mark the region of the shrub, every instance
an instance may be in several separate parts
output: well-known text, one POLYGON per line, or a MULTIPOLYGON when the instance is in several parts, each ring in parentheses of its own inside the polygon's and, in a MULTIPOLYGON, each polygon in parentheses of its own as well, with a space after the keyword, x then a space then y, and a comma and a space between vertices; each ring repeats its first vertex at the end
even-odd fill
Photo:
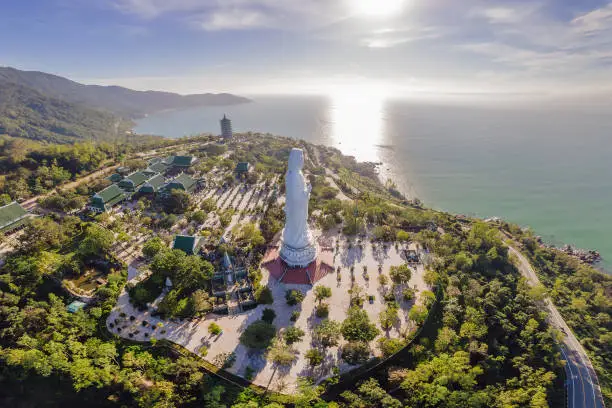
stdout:
POLYGON ((240 337, 240 343, 247 347, 257 349, 264 349, 269 346, 276 333, 276 328, 271 324, 262 320, 258 320, 247 327, 240 337))
POLYGON ((365 362, 369 359, 370 351, 368 344, 366 342, 356 341, 352 341, 343 346, 342 351, 342 359, 349 364, 354 365, 361 364, 365 362))
POLYGON ((286 291, 285 298, 288 305, 292 306, 297 305, 297 304, 302 302, 305 296, 301 291, 293 289, 286 291))
POLYGON ((269 308, 265 308, 262 313, 261 321, 262 320, 271 324, 274 320, 276 316, 276 314, 274 310, 269 308))
POLYGON ((226 352, 218 355, 214 358, 213 363, 214 364, 219 367, 224 368, 231 368, 236 360, 236 356, 234 352, 226 352))
POLYGON ((316 316, 319 318, 326 318, 329 314, 329 305, 326 303, 322 303, 318 305, 317 304, 315 311, 316 316))
POLYGON ((213 322, 209 324, 208 328, 208 332, 212 335, 216 336, 220 334, 222 331, 221 327, 217 324, 217 323, 213 322))
POLYGON ((300 315, 300 311, 299 311, 296 310, 291 313, 290 321, 294 322, 297 321, 300 315))
POLYGON ((266 286, 261 286, 255 293, 255 297, 256 301, 260 304, 272 304, 273 302, 273 298, 271 290, 266 286))
POLYGON ((407 287, 402 290, 402 294, 404 301, 409 301, 413 299, 415 294, 415 290, 407 287))
POLYGON ((398 352, 403 348, 405 344, 403 340, 396 338, 389 338, 381 337, 378 341, 379 347, 384 357, 388 357, 398 352))
POLYGON ((323 353, 320 350, 313 348, 311 349, 310 349, 306 352, 305 357, 308 361, 310 366, 313 367, 320 365, 323 361, 324 357, 323 353))
POLYGON ((303 330, 298 327, 292 326, 288 328, 284 331, 283 337, 287 344, 293 344, 293 343, 301 341, 301 340, 305 334, 303 330))

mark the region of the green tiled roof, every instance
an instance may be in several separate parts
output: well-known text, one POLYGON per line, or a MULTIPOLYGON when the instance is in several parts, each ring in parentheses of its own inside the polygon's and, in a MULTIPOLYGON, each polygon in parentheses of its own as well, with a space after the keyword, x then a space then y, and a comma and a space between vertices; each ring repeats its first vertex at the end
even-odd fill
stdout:
POLYGON ((136 187, 144 183, 148 179, 147 175, 140 171, 131 174, 125 178, 132 180, 135 186, 136 187))
POLYGON ((162 158, 158 157, 153 157, 155 158, 151 158, 148 162, 149 166, 150 165, 161 162, 162 160, 162 158))
POLYGON ((123 176, 117 173, 115 173, 108 177, 108 181, 109 180, 115 183, 121 181, 123 178, 123 176))
POLYGON ((168 169, 169 165, 163 162, 156 162, 158 163, 151 164, 149 167, 149 169, 158 173, 163 173, 168 169))
POLYGON ((0 207, 0 230, 4 231, 8 229, 23 220, 28 216, 28 212, 17 202, 13 202, 4 206, 0 207))
POLYGON ((150 169, 144 169, 146 170, 142 170, 142 172, 147 178, 148 179, 156 175, 159 172, 154 171, 150 169))
POLYGON ((133 191, 145 182, 149 177, 145 173, 138 171, 140 172, 135 172, 131 174, 118 183, 118 186, 125 190, 133 191))
POLYGON ((195 160, 195 156, 174 156, 172 163, 172 164, 176 166, 187 167, 191 166, 195 160))
POLYGON ((158 174, 148 180, 141 186, 139 191, 142 193, 152 193, 156 192, 164 185, 165 181, 164 175, 158 174))
POLYGON ((174 239, 173 245, 173 249, 179 249, 190 255, 194 253, 198 242, 200 237, 192 236, 180 235, 176 235, 174 239))
POLYGON ((249 169, 249 163, 247 162, 239 162, 236 166, 236 171, 239 172, 247 172, 249 169))
POLYGON ((179 185, 186 191, 190 191, 195 185, 197 180, 193 179, 189 174, 183 173, 177 177, 170 182, 168 186, 170 190, 171 189, 176 188, 180 188, 179 185))
POLYGON ((124 193, 121 189, 117 184, 112 184, 94 195, 94 199, 99 198, 106 204, 120 196, 123 199, 124 193))

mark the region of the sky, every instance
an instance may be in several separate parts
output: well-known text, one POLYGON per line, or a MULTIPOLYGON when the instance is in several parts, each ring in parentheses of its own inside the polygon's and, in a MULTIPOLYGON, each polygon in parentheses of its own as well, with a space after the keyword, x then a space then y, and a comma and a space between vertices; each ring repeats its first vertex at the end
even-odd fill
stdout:
POLYGON ((525 0, 519 1, 481 0, 0 0, 0 65, 54 73, 85 83, 114 84, 142 90, 151 89, 188 93, 202 92, 267 93, 329 93, 339 89, 358 89, 397 95, 442 94, 603 94, 612 92, 612 2, 607 0, 525 0))

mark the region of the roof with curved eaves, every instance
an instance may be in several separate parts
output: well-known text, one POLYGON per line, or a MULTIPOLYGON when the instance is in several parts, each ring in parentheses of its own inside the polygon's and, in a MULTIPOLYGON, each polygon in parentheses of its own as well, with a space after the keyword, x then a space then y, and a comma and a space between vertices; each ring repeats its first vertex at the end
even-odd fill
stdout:
POLYGON ((28 212, 17 202, 13 202, 4 206, 0 207, 0 230, 3 230, 18 222, 28 216, 28 212))
POLYGON ((170 182, 170 185, 175 184, 179 184, 183 186, 186 191, 190 190, 196 183, 196 180, 189 175, 185 173, 183 173, 177 177, 170 182))

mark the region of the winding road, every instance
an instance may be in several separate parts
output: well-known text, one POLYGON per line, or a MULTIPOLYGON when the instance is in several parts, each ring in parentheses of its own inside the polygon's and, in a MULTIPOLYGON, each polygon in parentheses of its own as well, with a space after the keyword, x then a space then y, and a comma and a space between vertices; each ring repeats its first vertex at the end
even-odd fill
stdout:
MULTIPOLYGON (((604 401, 594 368, 585 351, 550 299, 546 298, 544 302, 548 313, 548 323, 563 333, 563 338, 560 347, 563 359, 567 361, 565 368, 567 376, 567 399, 569 408, 605 408, 604 401)), ((509 246, 509 251, 517 257, 519 270, 532 286, 540 283, 538 278, 532 266, 524 255, 513 246, 509 246)))

